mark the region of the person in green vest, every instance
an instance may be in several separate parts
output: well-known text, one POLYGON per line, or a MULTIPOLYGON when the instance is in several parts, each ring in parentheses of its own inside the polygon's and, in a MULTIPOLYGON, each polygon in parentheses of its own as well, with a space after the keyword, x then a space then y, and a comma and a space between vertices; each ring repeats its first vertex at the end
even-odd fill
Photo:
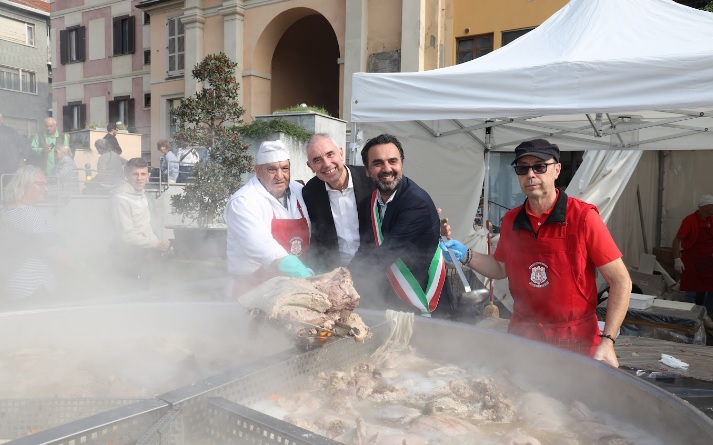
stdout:
POLYGON ((57 123, 55 119, 51 117, 47 117, 44 121, 45 129, 34 136, 31 143, 32 156, 31 163, 43 169, 46 174, 50 174, 54 168, 55 162, 55 155, 54 150, 57 145, 69 145, 69 139, 68 135, 57 130, 57 123))

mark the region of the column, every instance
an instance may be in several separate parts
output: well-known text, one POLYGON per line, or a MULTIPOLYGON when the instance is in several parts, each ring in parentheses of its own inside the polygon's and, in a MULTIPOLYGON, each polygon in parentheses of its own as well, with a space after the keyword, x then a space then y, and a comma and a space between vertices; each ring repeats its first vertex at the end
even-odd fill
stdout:
POLYGON ((341 106, 342 110, 342 119, 349 122, 351 117, 352 75, 357 72, 365 72, 367 64, 368 5, 368 0, 346 0, 346 9, 345 38, 344 52, 342 59, 343 63, 341 73, 342 77, 341 81, 343 94, 341 106))

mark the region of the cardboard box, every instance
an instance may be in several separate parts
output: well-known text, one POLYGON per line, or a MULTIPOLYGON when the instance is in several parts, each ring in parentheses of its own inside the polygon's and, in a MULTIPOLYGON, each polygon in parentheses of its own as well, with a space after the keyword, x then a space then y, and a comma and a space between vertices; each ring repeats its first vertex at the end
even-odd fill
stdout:
POLYGON ((660 264, 664 265, 669 264, 673 265, 674 261, 673 255, 671 247, 665 247, 662 246, 658 247, 654 247, 653 253, 660 264))
POLYGON ((647 274, 632 268, 628 268, 633 283, 640 287, 644 294, 659 297, 668 289, 662 275, 658 274, 647 274))
POLYGON ((675 279, 678 275, 674 268, 674 260, 672 251, 671 247, 662 247, 654 247, 653 252, 656 258, 659 263, 669 275, 675 279))
POLYGON ((629 305, 629 308, 642 310, 650 308, 653 304, 655 296, 651 295, 647 295, 635 293, 631 293, 629 305))

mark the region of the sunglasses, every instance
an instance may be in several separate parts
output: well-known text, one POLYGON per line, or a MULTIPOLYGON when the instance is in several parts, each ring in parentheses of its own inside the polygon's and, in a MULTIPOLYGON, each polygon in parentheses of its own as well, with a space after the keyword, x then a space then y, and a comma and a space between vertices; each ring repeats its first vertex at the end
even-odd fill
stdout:
POLYGON ((515 165, 514 167, 516 175, 526 175, 531 168, 535 174, 542 174, 546 173, 549 165, 553 165, 558 164, 555 162, 553 163, 540 163, 532 165, 515 165))

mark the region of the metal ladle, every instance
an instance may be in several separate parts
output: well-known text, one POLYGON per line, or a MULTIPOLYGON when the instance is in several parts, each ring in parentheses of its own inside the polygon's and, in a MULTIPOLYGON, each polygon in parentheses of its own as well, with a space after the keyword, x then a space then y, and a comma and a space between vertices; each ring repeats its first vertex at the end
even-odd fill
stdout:
MULTIPOLYGON (((481 303, 490 297, 487 289, 472 290, 468 281, 464 274, 460 261, 456 257, 452 249, 447 246, 447 251, 455 268, 456 272, 462 283, 465 291, 461 294, 461 298, 465 300, 469 300, 475 303, 481 303)), ((441 238, 444 244, 448 239, 444 234, 441 238)))

